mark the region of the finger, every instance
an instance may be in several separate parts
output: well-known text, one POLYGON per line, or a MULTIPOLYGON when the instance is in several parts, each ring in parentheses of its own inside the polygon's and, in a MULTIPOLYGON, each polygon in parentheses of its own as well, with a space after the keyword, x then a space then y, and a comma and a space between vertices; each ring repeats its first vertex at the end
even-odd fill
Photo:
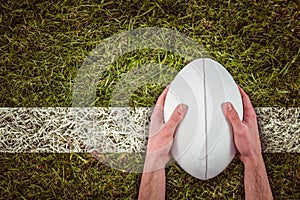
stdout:
POLYGON ((156 105, 152 113, 151 118, 151 122, 157 122, 155 123, 159 122, 163 123, 164 122, 163 119, 163 111, 162 113, 163 108, 161 107, 162 106, 156 105))
POLYGON ((243 89, 239 86, 239 90, 242 97, 244 113, 244 120, 248 121, 247 120, 247 118, 252 117, 256 117, 256 114, 249 97, 243 89))
POLYGON ((169 88, 169 85, 168 85, 159 97, 156 104, 152 114, 151 117, 151 121, 155 121, 154 120, 159 122, 163 122, 163 113, 164 103, 166 96, 167 93, 169 88))
POLYGON ((234 107, 231 103, 227 102, 228 103, 223 104, 223 110, 227 119, 230 123, 232 127, 234 133, 241 129, 243 125, 239 117, 237 112, 234 107))
POLYGON ((175 129, 176 129, 178 125, 182 120, 185 115, 187 110, 187 106, 183 104, 179 104, 173 112, 170 118, 166 124, 165 125, 164 129, 166 130, 166 134, 170 135, 172 138, 174 135, 175 129))
POLYGON ((156 103, 156 105, 159 105, 160 107, 164 107, 164 102, 170 86, 169 84, 164 90, 160 96, 159 97, 156 103))

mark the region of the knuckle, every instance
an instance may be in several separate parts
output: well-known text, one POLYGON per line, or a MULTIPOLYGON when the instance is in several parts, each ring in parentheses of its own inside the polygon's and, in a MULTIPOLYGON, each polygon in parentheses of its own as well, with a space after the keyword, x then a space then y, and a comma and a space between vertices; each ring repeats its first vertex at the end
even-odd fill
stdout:
POLYGON ((243 126, 242 127, 241 126, 237 132, 237 134, 242 136, 246 136, 248 131, 247 127, 243 126))
POLYGON ((232 126, 233 130, 232 130, 234 135, 238 137, 238 138, 242 138, 246 136, 247 136, 247 130, 248 132, 246 125, 245 127, 242 123, 240 124, 236 124, 232 126))
POLYGON ((173 119, 173 123, 176 124, 181 120, 181 115, 179 114, 175 114, 174 118, 173 119))
POLYGON ((169 125, 166 124, 163 128, 162 131, 163 131, 163 135, 167 137, 171 135, 172 135, 173 128, 169 125))
POLYGON ((240 121, 240 119, 237 113, 238 112, 233 112, 231 115, 232 122, 233 121, 240 121))
POLYGON ((167 123, 169 126, 174 127, 172 126, 177 126, 177 125, 181 119, 181 115, 176 113, 174 113, 167 123))

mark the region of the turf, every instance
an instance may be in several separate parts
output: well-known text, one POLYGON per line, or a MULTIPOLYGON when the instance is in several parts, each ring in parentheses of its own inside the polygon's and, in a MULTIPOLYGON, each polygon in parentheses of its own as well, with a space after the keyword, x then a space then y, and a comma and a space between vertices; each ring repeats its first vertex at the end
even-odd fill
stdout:
MULTIPOLYGON (((0 160, 1 164, 0 173, 0 179, 1 199, 133 199, 137 198, 141 174, 127 173, 112 169, 98 162, 92 157, 85 154, 1 154, 0 160)), ((201 181, 187 174, 177 165, 173 164, 166 169, 167 179, 167 188, 166 195, 167 199, 244 199, 243 182, 243 167, 238 158, 235 158, 225 171, 220 175, 208 181, 201 181)), ((298 187, 300 183, 300 160, 298 154, 265 154, 265 159, 272 191, 276 199, 299 199, 299 191, 298 187)))
MULTIPOLYGON (((226 66, 237 82, 249 93, 255 106, 299 106, 299 85, 300 79, 299 56, 300 52, 299 6, 296 1, 269 1, 268 3, 227 1, 223 3, 216 1, 203 2, 191 1, 177 1, 176 3, 169 1, 154 2, 144 1, 129 2, 123 1, 111 1, 99 3, 79 1, 69 3, 64 1, 32 2, 9 1, 1 3, 1 25, 0 32, 2 36, 0 41, 1 65, 0 78, 1 84, 0 105, 13 107, 20 106, 71 106, 72 86, 77 70, 90 51, 105 38, 120 32, 140 27, 163 27, 179 31, 193 38, 206 48, 212 57, 226 66)), ((156 63, 161 55, 137 52, 137 56, 127 55, 113 65, 118 66, 122 62, 125 72, 127 67, 151 60, 156 63)), ((109 90, 116 82, 109 84, 98 85, 100 90, 106 89, 105 97, 109 96, 109 90)), ((172 62, 183 67, 186 61, 175 57, 172 62)), ((111 77, 118 78, 112 70, 107 73, 111 77)), ((166 63, 171 62, 169 54, 161 54, 166 55, 166 63)))
MULTIPOLYGON (((249 95, 254 106, 298 107, 300 103, 300 69, 299 65, 300 43, 300 12, 299 1, 195 1, 100 1, 76 1, 5 1, 0 3, 0 107, 59 107, 72 105, 72 88, 78 69, 89 52, 108 37, 121 32, 141 27, 165 27, 185 34, 204 46, 211 57, 223 64, 230 72, 238 84, 242 86, 249 95)), ((0 198, 12 199, 67 198, 77 199, 98 198, 108 199, 123 198, 137 198, 140 174, 127 174, 113 170, 97 162, 88 155, 66 154, 1 154, 0 185, 0 198)), ((214 198, 219 199, 243 197, 242 178, 242 166, 237 159, 229 166, 227 171, 215 179, 205 182, 197 180, 188 175, 175 165, 167 169, 167 198, 171 199, 188 198, 214 198)), ((173 53, 160 50, 145 49, 123 55, 120 59, 113 63, 99 82, 97 90, 97 106, 109 106, 113 87, 123 74, 140 64, 152 62, 165 64, 180 70, 188 61, 173 53)), ((273 193, 279 199, 300 199, 300 193, 296 186, 299 185, 300 154, 266 154, 265 158, 273 193)), ((147 84, 136 90, 132 98, 132 106, 152 106, 163 88, 157 84, 147 84)))

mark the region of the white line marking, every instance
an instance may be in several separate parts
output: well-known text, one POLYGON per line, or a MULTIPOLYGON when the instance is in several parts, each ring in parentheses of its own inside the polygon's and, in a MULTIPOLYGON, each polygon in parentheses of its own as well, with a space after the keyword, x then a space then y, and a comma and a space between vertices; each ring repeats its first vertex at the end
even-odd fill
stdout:
MULTIPOLYGON (((27 152, 36 153, 63 153, 92 151, 94 148, 101 152, 144 152, 146 147, 149 122, 152 108, 137 108, 133 109, 127 108, 76 108, 72 107, 40 108, 22 108, 0 108, 0 152, 23 153, 27 152), (82 145, 83 142, 88 142, 89 147, 84 149, 82 145)), ((300 153, 300 107, 287 108, 265 107, 259 107, 255 109, 257 113, 263 152, 268 153, 300 153)))

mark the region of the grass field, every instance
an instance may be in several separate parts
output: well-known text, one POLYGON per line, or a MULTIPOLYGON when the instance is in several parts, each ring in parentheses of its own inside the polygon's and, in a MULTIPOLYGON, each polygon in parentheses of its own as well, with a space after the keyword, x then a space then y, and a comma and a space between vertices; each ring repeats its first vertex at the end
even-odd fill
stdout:
MULTIPOLYGON (((242 86, 249 95, 254 106, 299 107, 300 103, 300 5, 299 1, 197 1, 97 1, 18 1, 0 1, 0 107, 72 107, 72 88, 78 69, 89 52, 97 46, 104 39, 115 34, 141 27, 162 27, 178 31, 192 38, 205 48, 212 58, 223 64, 230 72, 238 84, 242 86)), ((88 154, 0 154, 0 199, 132 199, 137 198, 140 179, 140 174, 130 174, 111 169, 100 163, 88 154)), ((188 175, 176 165, 167 168, 167 199, 227 199, 232 198, 243 199, 243 167, 237 157, 220 176, 208 181, 200 181, 188 175)), ((180 70, 188 61, 175 54, 161 50, 142 49, 125 55, 111 65, 98 85, 97 94, 97 106, 108 106, 113 87, 122 74, 139 65, 152 62, 165 64, 180 70)), ((264 156, 273 194, 276 199, 300 199, 300 158, 300 154, 265 154, 264 156)), ((163 88, 156 84, 148 84, 136 90, 135 105, 152 106, 163 88)))

